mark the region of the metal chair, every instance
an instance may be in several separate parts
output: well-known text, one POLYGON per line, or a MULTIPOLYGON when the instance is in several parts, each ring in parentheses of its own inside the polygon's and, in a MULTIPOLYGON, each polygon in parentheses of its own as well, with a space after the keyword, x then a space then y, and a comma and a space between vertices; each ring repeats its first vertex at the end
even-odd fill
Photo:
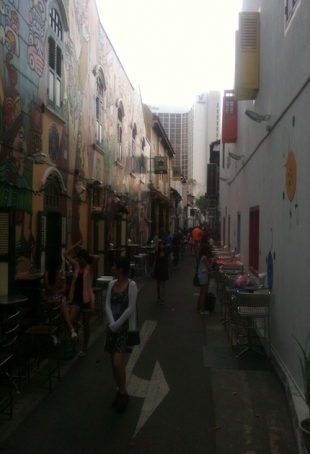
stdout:
POLYGON ((37 375, 46 377, 44 380, 35 386, 52 391, 52 379, 56 378, 59 382, 60 376, 59 349, 57 345, 59 340, 60 325, 61 319, 61 305, 55 305, 46 314, 48 324, 41 324, 32 327, 25 332, 27 342, 26 343, 26 364, 28 375, 28 382, 30 379, 30 375, 37 375), (32 354, 33 352, 34 360, 34 365, 31 367, 32 354), (52 357, 54 352, 56 358, 52 357), (30 347, 32 347, 32 351, 30 351, 30 347), (52 364, 55 360, 56 364, 52 364), (44 385, 48 382, 48 386, 44 385))
POLYGON ((251 350, 256 352, 262 356, 266 356, 266 349, 267 341, 270 342, 269 318, 270 302, 270 292, 266 293, 242 293, 237 296, 237 304, 236 331, 237 342, 239 345, 239 338, 247 338, 247 343, 242 345, 246 347, 236 356, 239 358, 247 352, 251 350), (254 339, 258 340, 258 342, 254 343, 254 339))
POLYGON ((229 330, 229 325, 231 318, 231 314, 232 304, 235 297, 234 296, 234 285, 236 278, 235 276, 225 275, 224 287, 223 292, 224 297, 221 303, 221 312, 224 316, 221 320, 225 328, 225 330, 229 330))
POLYGON ((1 385, 3 385, 3 389, 7 389, 8 393, 4 395, 1 401, 1 413, 7 415, 12 419, 13 413, 13 398, 12 387, 14 386, 17 392, 19 392, 19 381, 17 386, 13 378, 13 367, 14 359, 17 358, 18 364, 18 381, 20 378, 20 368, 19 345, 17 345, 19 338, 20 310, 7 318, 1 325, 0 342, 1 349, 0 352, 0 371, 1 385))

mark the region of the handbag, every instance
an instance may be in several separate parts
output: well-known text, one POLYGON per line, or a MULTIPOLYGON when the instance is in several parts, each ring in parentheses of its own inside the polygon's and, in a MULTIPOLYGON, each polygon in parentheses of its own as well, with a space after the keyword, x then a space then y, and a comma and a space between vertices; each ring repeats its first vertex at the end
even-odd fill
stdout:
POLYGON ((195 272, 195 275, 194 275, 192 284, 197 287, 200 287, 199 278, 198 279, 198 274, 199 273, 195 272))

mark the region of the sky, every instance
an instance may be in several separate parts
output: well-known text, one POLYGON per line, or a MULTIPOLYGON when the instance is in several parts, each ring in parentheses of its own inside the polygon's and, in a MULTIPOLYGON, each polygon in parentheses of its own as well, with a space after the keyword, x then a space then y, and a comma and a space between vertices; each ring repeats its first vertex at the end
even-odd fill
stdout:
POLYGON ((232 89, 234 82, 234 63, 235 31, 238 27, 238 13, 241 9, 242 0, 100 0, 96 0, 101 22, 131 82, 139 85, 143 102, 147 104, 162 105, 191 106, 194 102, 196 93, 217 90, 232 89))

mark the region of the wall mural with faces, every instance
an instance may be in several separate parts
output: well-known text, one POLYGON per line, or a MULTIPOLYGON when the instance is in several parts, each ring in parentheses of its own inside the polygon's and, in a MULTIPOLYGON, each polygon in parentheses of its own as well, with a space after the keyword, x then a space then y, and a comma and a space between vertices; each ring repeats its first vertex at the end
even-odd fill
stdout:
MULTIPOLYGON (((61 124, 52 119, 47 126, 47 130, 43 131, 43 122, 46 118, 43 107, 46 102, 49 61, 47 39, 49 28, 49 2, 45 0, 1 0, 0 5, 0 164, 0 205, 5 206, 15 205, 17 212, 16 232, 17 272, 28 271, 34 252, 36 242, 31 231, 36 219, 36 192, 32 186, 34 166, 30 155, 43 151, 62 174, 67 191, 66 209, 70 216, 70 236, 74 242, 81 234, 79 222, 81 203, 80 197, 75 190, 75 182, 71 172, 77 168, 82 179, 91 176, 103 182, 106 194, 104 212, 115 214, 114 191, 130 198, 139 196, 139 177, 131 177, 132 153, 132 122, 137 124, 136 156, 141 154, 141 138, 145 135, 142 105, 139 90, 134 90, 108 38, 97 17, 89 17, 89 11, 96 11, 92 0, 67 0, 60 3, 70 29, 63 34, 63 80, 61 124), (103 152, 100 161, 96 156, 96 151, 93 146, 95 127, 94 89, 96 84, 93 69, 94 55, 102 68, 105 80, 103 119, 103 152), (125 110, 123 125, 123 166, 116 166, 116 149, 117 99, 122 99, 125 110)), ((131 233, 138 235, 138 218, 135 207, 127 204, 129 212, 128 219, 131 233)), ((116 227, 111 224, 111 231, 116 227)))

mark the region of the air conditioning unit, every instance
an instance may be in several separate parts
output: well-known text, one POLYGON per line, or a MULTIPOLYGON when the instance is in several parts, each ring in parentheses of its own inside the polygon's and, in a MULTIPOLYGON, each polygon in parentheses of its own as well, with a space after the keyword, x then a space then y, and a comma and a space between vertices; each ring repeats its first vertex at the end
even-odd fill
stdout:
POLYGON ((239 15, 239 29, 236 33, 235 62, 235 100, 251 100, 256 98, 256 95, 259 88, 259 65, 260 43, 259 23, 260 19, 260 13, 256 12, 241 12, 239 15))

